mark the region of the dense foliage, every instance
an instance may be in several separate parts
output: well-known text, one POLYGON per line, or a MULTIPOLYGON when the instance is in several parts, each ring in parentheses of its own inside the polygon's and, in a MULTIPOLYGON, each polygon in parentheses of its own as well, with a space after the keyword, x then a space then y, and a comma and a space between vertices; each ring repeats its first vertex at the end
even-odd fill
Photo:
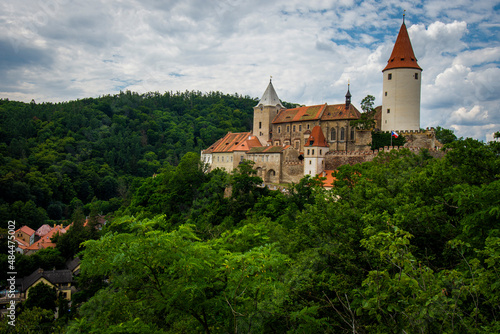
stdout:
POLYGON ((253 107, 256 99, 234 95, 227 95, 217 92, 203 94, 199 92, 134 94, 128 91, 114 96, 106 96, 61 103, 25 103, 0 100, 0 214, 2 224, 15 217, 19 226, 27 225, 35 229, 50 220, 69 219, 77 208, 85 205, 85 215, 93 209, 104 214, 114 211, 127 202, 130 192, 143 178, 151 176, 167 165, 177 165, 186 152, 199 152, 230 131, 245 131, 251 128, 253 107))
MULTIPOLYGON (((323 190, 320 180, 307 177, 282 192, 262 188, 251 161, 246 161, 230 174, 218 169, 208 172, 196 152, 228 131, 248 130, 251 125, 251 108, 256 100, 219 94, 177 93, 139 95, 130 93, 58 104, 28 104, 0 101, 0 134, 1 184, 0 213, 4 222, 13 218, 34 228, 51 219, 68 218, 74 223, 69 232, 57 238, 57 248, 15 258, 18 271, 27 275, 38 265, 45 269, 59 268, 78 251, 83 260, 71 311, 61 298, 42 303, 34 299, 18 307, 16 328, 0 321, 0 331, 10 333, 369 333, 500 333, 500 179, 500 143, 451 138, 446 131, 440 132, 450 139, 444 159, 434 159, 424 150, 417 155, 405 149, 382 153, 372 162, 339 168, 333 190, 323 190), (85 216, 100 213, 114 212, 114 216, 98 235, 90 222, 84 227, 85 216), (56 304, 60 311, 56 321, 51 310, 56 304)), ((51 291, 40 291, 40 295, 50 295, 51 291)))
POLYGON ((487 145, 468 138, 449 143, 451 149, 443 159, 434 159, 424 151, 417 155, 404 149, 380 154, 373 162, 340 168, 334 190, 326 191, 319 187, 317 180, 306 178, 286 192, 263 190, 248 161, 230 175, 218 170, 202 175, 204 166, 189 154, 178 164, 185 169, 184 179, 200 179, 188 190, 168 186, 179 170, 167 170, 151 181, 149 186, 161 195, 153 200, 144 189, 138 189, 126 214, 110 223, 101 239, 87 242, 81 272, 88 277, 106 277, 108 283, 79 307, 78 315, 67 327, 67 332, 146 333, 306 332, 311 333, 458 333, 490 333, 500 331, 500 291, 498 265, 500 258, 500 144, 492 142, 487 145), (224 195, 225 185, 233 189, 224 195), (178 205, 181 198, 189 203, 178 205))

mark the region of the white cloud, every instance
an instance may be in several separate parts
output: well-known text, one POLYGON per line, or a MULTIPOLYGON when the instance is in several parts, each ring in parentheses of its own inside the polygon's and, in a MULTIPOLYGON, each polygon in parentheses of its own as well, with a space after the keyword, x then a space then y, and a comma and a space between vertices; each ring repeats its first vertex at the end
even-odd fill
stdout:
POLYGON ((381 104, 382 70, 391 51, 401 23, 403 9, 407 10, 406 20, 413 46, 420 65, 424 70, 422 78, 422 126, 454 126, 459 136, 466 133, 485 139, 484 129, 474 130, 486 123, 499 124, 497 106, 500 101, 499 73, 500 43, 495 26, 500 18, 491 1, 460 0, 456 2, 441 0, 426 0, 421 3, 411 1, 339 0, 286 1, 202 0, 122 0, 118 2, 95 0, 76 2, 65 0, 0 2, 0 54, 12 56, 0 62, 0 97, 30 101, 33 97, 38 101, 60 101, 114 93, 127 89, 139 92, 177 90, 222 91, 260 97, 271 74, 279 96, 287 101, 305 104, 338 103, 343 101, 349 79, 355 106, 368 94, 374 95, 381 104), (473 116, 486 117, 479 126, 473 116))

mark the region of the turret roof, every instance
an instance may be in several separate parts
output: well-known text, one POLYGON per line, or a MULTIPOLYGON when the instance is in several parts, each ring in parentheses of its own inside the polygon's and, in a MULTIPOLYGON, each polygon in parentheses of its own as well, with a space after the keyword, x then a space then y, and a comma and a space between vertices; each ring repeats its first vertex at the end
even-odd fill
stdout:
POLYGON ((418 64, 417 65, 417 60, 414 54, 410 39, 404 21, 401 27, 397 38, 392 52, 387 65, 383 70, 383 72, 390 69, 401 68, 413 68, 417 69, 422 70, 418 64))
POLYGON ((279 106, 282 108, 284 108, 272 84, 272 83, 271 79, 262 97, 257 105, 257 106, 261 105, 266 106, 279 106))
POLYGON ((318 147, 327 147, 329 146, 326 141, 326 139, 320 126, 316 125, 312 130, 311 134, 307 140, 305 146, 307 147, 311 146, 318 147))

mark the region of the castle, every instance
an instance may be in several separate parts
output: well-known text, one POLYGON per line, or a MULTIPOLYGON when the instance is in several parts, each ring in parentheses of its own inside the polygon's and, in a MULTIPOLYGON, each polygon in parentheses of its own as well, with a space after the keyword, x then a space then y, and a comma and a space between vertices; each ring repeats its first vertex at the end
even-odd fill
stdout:
MULTIPOLYGON (((305 175, 328 175, 342 164, 352 164, 372 160, 378 153, 371 150, 371 130, 361 129, 350 125, 351 121, 359 119, 362 115, 351 103, 351 93, 348 85, 344 103, 331 105, 324 104, 287 109, 282 105, 270 79, 270 81, 262 97, 254 109, 253 132, 229 133, 201 153, 201 160, 209 164, 211 169, 222 168, 229 172, 235 168, 244 160, 252 160, 259 176, 267 183, 296 183, 305 175)), ((382 106, 377 107, 375 115, 375 129, 383 131, 394 131, 406 137, 405 146, 417 150, 423 148, 434 149, 441 144, 435 138, 434 129, 420 130, 420 113, 421 69, 414 54, 404 19, 386 67, 382 70, 383 76, 383 93, 382 106)))

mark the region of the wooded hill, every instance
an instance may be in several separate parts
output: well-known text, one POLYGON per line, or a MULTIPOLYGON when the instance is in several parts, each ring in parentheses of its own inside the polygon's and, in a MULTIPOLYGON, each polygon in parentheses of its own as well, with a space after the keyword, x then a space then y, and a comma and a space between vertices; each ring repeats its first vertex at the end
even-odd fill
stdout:
MULTIPOLYGON (((128 137, 124 124, 122 139, 137 150, 136 163, 131 165, 131 156, 124 155, 121 163, 106 156, 113 148, 120 156, 119 143, 103 145, 109 137, 99 135, 104 125, 113 133, 114 122, 106 126, 102 119, 112 119, 143 124, 139 115, 132 119, 116 110, 141 110, 140 105, 133 107, 110 105, 111 117, 99 109, 100 99, 91 99, 89 109, 102 118, 94 128, 89 122, 82 133, 51 124, 66 121, 63 113, 57 119, 33 114, 30 107, 42 107, 3 101, 1 107, 8 111, 22 105, 25 115, 18 120, 33 126, 15 130, 31 131, 31 135, 13 137, 14 129, 2 126, 2 137, 9 138, 2 147, 2 181, 15 196, 17 189, 27 189, 30 197, 11 200, 5 196, 3 210, 15 208, 16 202, 40 208, 60 201, 64 216, 81 202, 90 210, 102 204, 114 209, 114 217, 99 235, 90 236, 90 230, 84 230, 82 212, 75 209, 75 225, 62 238, 55 252, 39 254, 39 260, 51 266, 57 257, 67 257, 79 251, 82 263, 78 284, 80 292, 74 295, 71 311, 54 321, 52 305, 46 310, 28 303, 20 307, 15 329, 0 321, 0 330, 15 333, 28 329, 41 333, 401 333, 500 333, 500 142, 483 143, 472 139, 458 139, 446 145, 450 149, 443 159, 434 159, 424 150, 418 155, 404 149, 381 154, 372 162, 339 168, 334 189, 327 191, 318 186, 320 181, 306 177, 283 193, 260 187, 261 181, 248 160, 231 174, 218 170, 207 173, 197 153, 177 151, 172 146, 149 140, 149 129, 132 131, 128 137), (157 176, 153 178, 146 172, 148 163, 158 162, 157 176), (105 178, 116 180, 115 193, 106 193, 105 178), (73 192, 65 197, 64 178, 70 179, 73 192), (149 160, 143 156, 153 152, 157 158, 149 160), (36 202, 38 195, 45 195, 45 202, 36 202), (46 126, 51 134, 42 139, 46 126), (64 133, 63 140, 53 133, 64 133)), ((217 100, 230 115, 238 110, 248 120, 235 126, 230 117, 217 123, 230 122, 220 133, 250 129, 252 99, 221 95, 217 100), (249 105, 245 112, 228 103, 233 99, 249 105)), ((126 93, 103 100, 162 101, 164 95, 140 96, 126 93)), ((167 95, 190 106, 188 93, 167 95)), ((3 123, 14 126, 13 115, 2 111, 3 123)), ((48 114, 55 115, 59 105, 47 104, 48 114)), ((159 117, 143 112, 149 124, 159 117)), ((61 105, 74 105, 85 109, 84 100, 61 105)), ((197 138, 192 140, 194 151, 202 147, 197 138)), ((196 126, 185 125, 186 133, 195 133, 196 126)), ((184 117, 177 115, 176 122, 162 124, 181 124, 184 117)))
POLYGON ((113 96, 106 96, 61 103, 24 103, 0 99, 0 217, 3 223, 15 216, 18 222, 36 229, 48 220, 69 219, 77 207, 86 205, 84 213, 89 214, 91 202, 97 212, 105 214, 112 212, 125 203, 135 182, 151 176, 162 167, 169 165, 176 166, 185 152, 199 152, 230 131, 248 131, 252 126, 253 106, 258 102, 253 98, 214 92, 205 94, 200 92, 152 93, 141 95, 127 91, 113 96))

